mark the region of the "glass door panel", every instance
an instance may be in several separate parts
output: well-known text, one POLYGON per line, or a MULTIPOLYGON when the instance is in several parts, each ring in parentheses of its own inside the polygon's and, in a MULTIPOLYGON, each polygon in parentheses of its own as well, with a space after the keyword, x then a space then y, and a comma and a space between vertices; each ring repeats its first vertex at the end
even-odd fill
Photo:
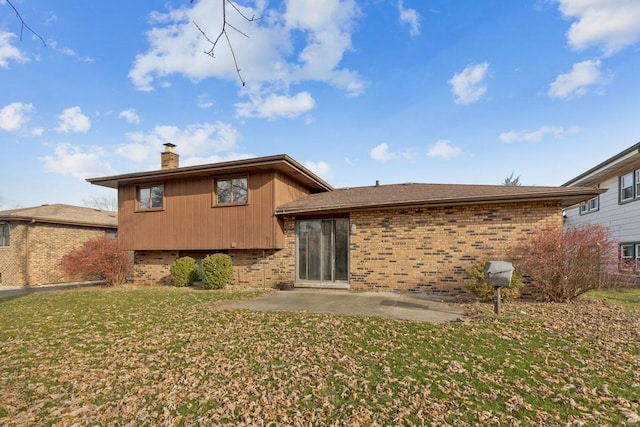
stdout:
POLYGON ((334 281, 348 281, 349 265, 349 219, 340 219, 335 221, 334 266, 335 264, 334 281))
POLYGON ((349 219, 338 219, 336 220, 305 220, 297 222, 297 279, 301 281, 333 282, 338 281, 348 282, 348 262, 349 254, 348 249, 349 219))

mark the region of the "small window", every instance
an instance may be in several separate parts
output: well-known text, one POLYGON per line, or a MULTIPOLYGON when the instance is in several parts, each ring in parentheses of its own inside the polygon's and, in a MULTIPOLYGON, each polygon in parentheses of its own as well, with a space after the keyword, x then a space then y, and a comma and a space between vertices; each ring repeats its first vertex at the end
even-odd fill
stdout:
POLYGON ((584 214, 596 211, 600 210, 599 209, 599 196, 597 196, 580 205, 580 214, 584 214))
POLYGON ((247 177, 242 178, 222 179, 216 181, 216 186, 217 204, 219 205, 223 204, 244 203, 248 203, 248 196, 247 177))
POLYGON ((637 261, 640 256, 640 244, 636 243, 624 243, 620 245, 620 260, 619 269, 623 271, 637 271, 637 261))
POLYGON ((0 247, 8 247, 10 243, 10 224, 8 223, 0 223, 0 247))
POLYGON ((634 182, 633 184, 634 172, 630 172, 620 177, 620 200, 623 201, 630 200, 634 198, 634 182))
POLYGON ((621 258, 626 259, 633 259, 634 257, 634 245, 630 244, 622 244, 621 247, 621 258))
POLYGON ((159 209, 163 208, 163 186, 157 185, 158 186, 140 187, 138 189, 138 193, 139 209, 143 210, 148 209, 159 209))

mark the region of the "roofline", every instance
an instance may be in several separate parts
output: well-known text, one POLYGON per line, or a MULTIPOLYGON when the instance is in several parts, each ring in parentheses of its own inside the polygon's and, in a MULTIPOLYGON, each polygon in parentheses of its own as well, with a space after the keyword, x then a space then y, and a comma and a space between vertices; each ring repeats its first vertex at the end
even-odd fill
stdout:
POLYGON ((619 153, 604 161, 583 173, 577 176, 561 185, 562 187, 566 187, 577 182, 599 170, 603 168, 607 165, 618 160, 636 151, 640 153, 640 142, 639 142, 619 153))
POLYGON ((321 189, 327 191, 333 190, 332 186, 286 154, 279 154, 270 156, 250 158, 216 163, 212 163, 192 166, 132 173, 111 176, 85 179, 89 183, 110 188, 117 188, 119 183, 123 183, 148 179, 161 178, 178 178, 200 172, 232 170, 242 167, 262 166, 272 164, 274 165, 282 163, 287 164, 308 179, 317 185, 321 189))
POLYGON ((286 209, 276 208, 275 215, 282 215, 312 213, 322 212, 327 213, 333 213, 351 211, 376 210, 386 210, 398 208, 410 208, 456 206, 486 204, 497 204, 501 203, 555 201, 559 202, 564 207, 572 206, 576 203, 562 203, 566 198, 583 196, 587 199, 608 191, 603 189, 572 187, 570 191, 559 191, 553 194, 525 193, 518 195, 483 196, 473 197, 449 198, 427 200, 422 200, 356 205, 349 205, 322 207, 318 207, 303 209, 286 209))
POLYGON ((11 215, 0 215, 0 222, 16 221, 20 221, 32 223, 44 223, 66 225, 82 226, 86 227, 101 228, 107 228, 118 229, 118 224, 88 222, 84 221, 63 220, 54 218, 32 216, 18 215, 13 216, 11 215))

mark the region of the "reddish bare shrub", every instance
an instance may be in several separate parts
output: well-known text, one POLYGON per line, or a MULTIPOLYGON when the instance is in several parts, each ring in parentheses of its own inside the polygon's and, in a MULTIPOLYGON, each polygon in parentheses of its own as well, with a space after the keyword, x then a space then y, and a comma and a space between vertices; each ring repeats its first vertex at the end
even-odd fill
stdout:
POLYGON ((610 238, 608 228, 600 225, 584 224, 573 228, 567 229, 563 232, 556 228, 545 228, 537 231, 517 249, 517 254, 519 259, 518 266, 524 275, 529 277, 539 292, 538 299, 550 302, 568 302, 590 290, 608 288, 616 283, 617 242, 610 238))
POLYGON ((66 274, 77 279, 90 280, 104 280, 109 286, 123 284, 132 270, 132 260, 130 255, 118 240, 104 236, 100 236, 87 241, 79 248, 71 252, 64 256, 61 262, 61 267, 66 274))

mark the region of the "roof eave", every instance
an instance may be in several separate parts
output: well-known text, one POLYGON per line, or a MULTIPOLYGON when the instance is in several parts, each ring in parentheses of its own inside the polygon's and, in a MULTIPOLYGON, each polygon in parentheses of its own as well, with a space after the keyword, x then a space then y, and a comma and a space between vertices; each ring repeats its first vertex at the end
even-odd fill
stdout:
POLYGON ((625 162, 633 161, 631 159, 637 157, 640 152, 640 141, 632 146, 595 166, 581 174, 562 184, 562 187, 579 186, 591 186, 597 184, 604 177, 608 176, 610 171, 616 172, 625 162))
POLYGON ((0 221, 17 221, 33 223, 43 223, 78 226, 97 228, 111 228, 116 229, 118 228, 117 224, 109 223, 101 223, 82 221, 64 220, 52 218, 37 217, 23 216, 17 215, 15 216, 1 216, 0 221))
POLYGON ((332 191, 333 187, 325 181, 310 171, 302 165, 287 155, 283 154, 271 156, 245 159, 224 162, 184 167, 173 169, 165 169, 103 177, 86 179, 86 181, 92 184, 117 189, 120 184, 149 182, 154 180, 175 179, 211 172, 222 173, 236 169, 245 168, 272 166, 277 170, 277 165, 287 165, 295 174, 299 174, 307 183, 319 190, 324 191, 332 191))
POLYGON ((409 208, 426 208, 470 205, 510 203, 539 202, 556 202, 563 208, 568 207, 589 199, 605 192, 607 189, 584 189, 583 187, 582 191, 573 191, 565 192, 554 195, 545 194, 537 195, 526 194, 521 196, 495 197, 456 198, 444 199, 411 201, 399 203, 395 202, 371 204, 353 205, 346 205, 326 207, 316 207, 304 209, 276 209, 275 215, 307 214, 312 213, 333 213, 368 210, 383 210, 409 208))

